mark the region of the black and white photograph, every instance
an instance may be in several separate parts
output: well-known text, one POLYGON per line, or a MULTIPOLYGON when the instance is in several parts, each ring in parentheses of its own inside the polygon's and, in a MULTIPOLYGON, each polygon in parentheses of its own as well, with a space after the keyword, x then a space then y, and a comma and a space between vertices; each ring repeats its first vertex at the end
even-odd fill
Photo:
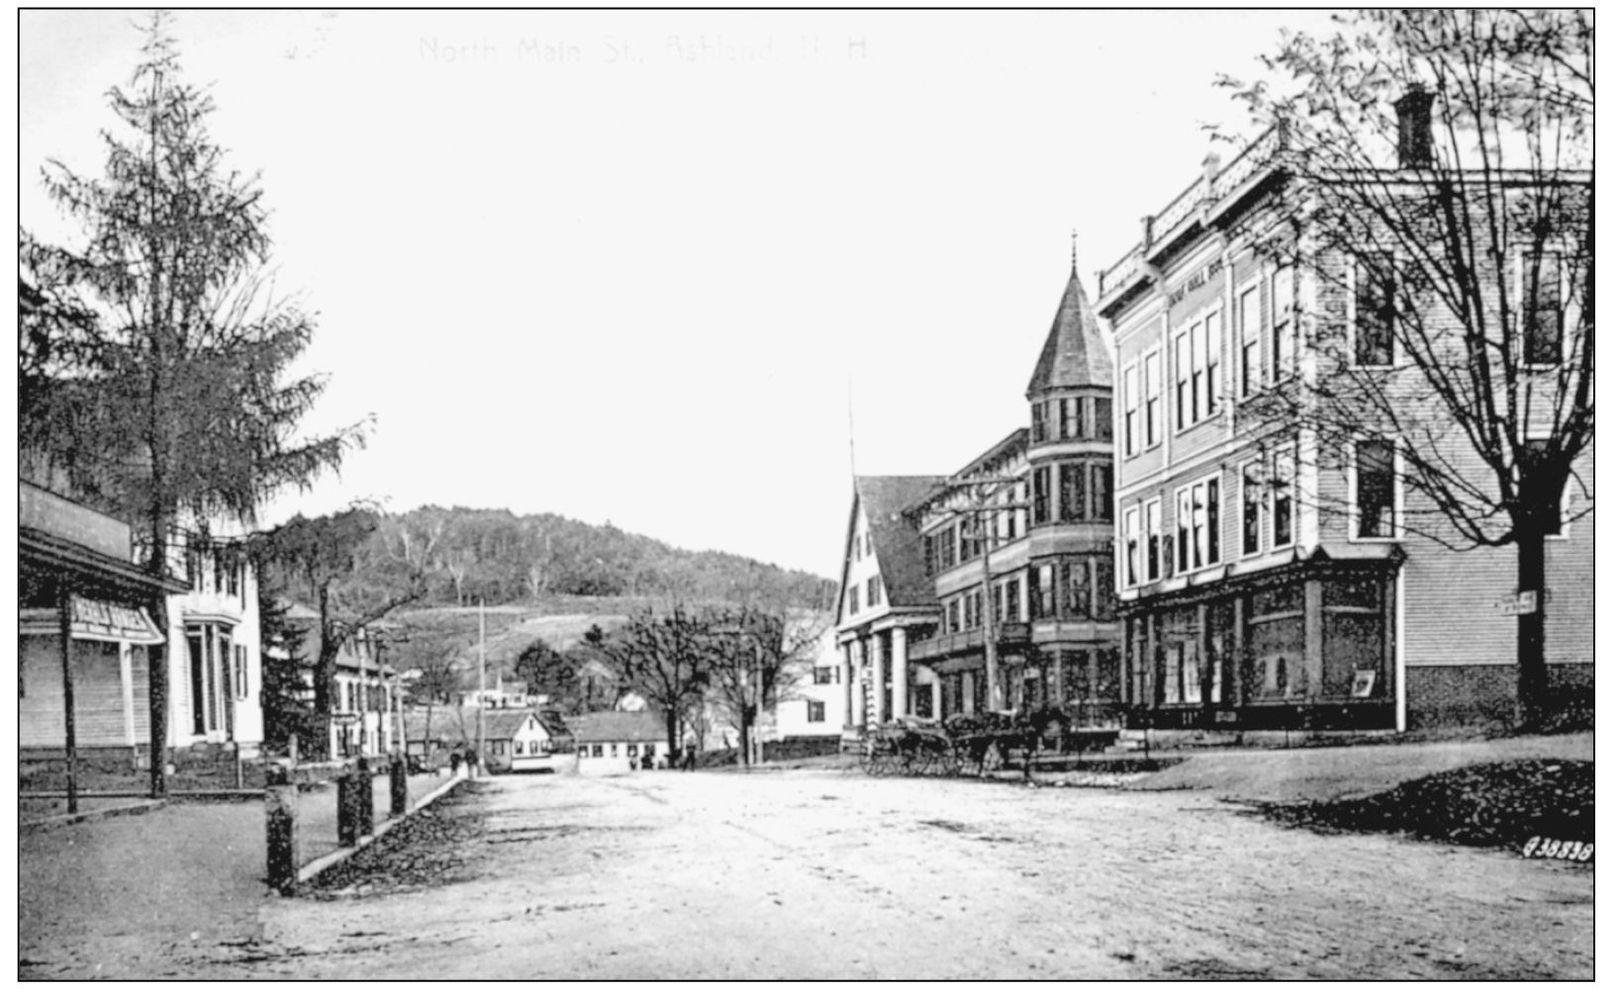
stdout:
POLYGON ((19 981, 1591 981, 1595 980, 1595 8, 1191 8, 1033 10, 25 9, 18 10, 17 964, 19 981))

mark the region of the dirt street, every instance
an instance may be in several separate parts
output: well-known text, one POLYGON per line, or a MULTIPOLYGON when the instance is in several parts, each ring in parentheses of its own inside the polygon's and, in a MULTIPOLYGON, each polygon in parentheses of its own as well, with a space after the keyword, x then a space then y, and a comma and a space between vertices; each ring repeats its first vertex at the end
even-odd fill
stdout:
POLYGON ((735 978, 1588 978, 1594 975, 1592 867, 1522 860, 1511 854, 1365 835, 1329 835, 1278 827, 1203 792, 1115 792, 956 781, 875 779, 839 770, 756 774, 654 772, 614 778, 512 777, 482 782, 435 815, 456 827, 453 882, 422 885, 389 865, 411 863, 409 849, 320 896, 273 901, 262 913, 263 938, 251 947, 222 948, 184 972, 230 977, 735 978))

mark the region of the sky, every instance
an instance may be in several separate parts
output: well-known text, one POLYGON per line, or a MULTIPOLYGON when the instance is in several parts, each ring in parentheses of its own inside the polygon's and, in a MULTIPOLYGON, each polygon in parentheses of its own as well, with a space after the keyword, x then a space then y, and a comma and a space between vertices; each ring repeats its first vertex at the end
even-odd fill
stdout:
MULTIPOLYGON (((309 492, 285 495, 265 510, 262 526, 371 498, 398 512, 428 503, 555 513, 653 536, 682 548, 723 550, 835 577, 851 498, 851 468, 861 474, 950 474, 1028 419, 1024 392, 1068 277, 1071 250, 1093 301, 1096 276, 1140 238, 1140 217, 1160 209, 1199 174, 1211 124, 1256 134, 1215 76, 1253 77, 1284 28, 1322 27, 1326 12, 1177 10, 1141 12, 957 13, 178 12, 173 23, 187 80, 208 86, 218 108, 208 126, 235 169, 258 174, 270 216, 275 287, 319 318, 313 342, 297 368, 329 374, 327 394, 304 425, 312 433, 374 417, 369 443, 309 492)), ((19 27, 19 222, 44 240, 73 245, 80 236, 42 192, 39 169, 55 158, 82 175, 102 174, 101 130, 117 126, 105 94, 134 70, 143 16, 135 12, 21 12, 19 27)))

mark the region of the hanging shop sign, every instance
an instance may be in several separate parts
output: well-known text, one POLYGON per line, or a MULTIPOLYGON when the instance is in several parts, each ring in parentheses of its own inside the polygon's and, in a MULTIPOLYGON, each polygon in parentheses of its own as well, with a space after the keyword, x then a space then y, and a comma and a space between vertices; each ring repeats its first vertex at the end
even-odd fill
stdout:
MULTIPOLYGON (((167 641, 144 609, 73 595, 70 600, 70 628, 73 638, 80 640, 124 642, 140 645, 160 644, 167 641)), ((21 612, 21 633, 31 635, 55 635, 60 633, 60 617, 54 609, 27 609, 21 612)))

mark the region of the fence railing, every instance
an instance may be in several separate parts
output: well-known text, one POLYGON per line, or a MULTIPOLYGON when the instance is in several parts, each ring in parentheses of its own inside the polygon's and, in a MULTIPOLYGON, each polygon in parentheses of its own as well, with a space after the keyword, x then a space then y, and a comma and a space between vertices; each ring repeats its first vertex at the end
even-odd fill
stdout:
POLYGON ((1142 241, 1127 251, 1123 257, 1098 275, 1098 296, 1104 298, 1124 287, 1144 266, 1148 246, 1172 232, 1203 205, 1224 199, 1250 179, 1286 147, 1286 129, 1276 124, 1244 147, 1238 156, 1212 176, 1205 174, 1186 187, 1162 209, 1145 221, 1142 241))

